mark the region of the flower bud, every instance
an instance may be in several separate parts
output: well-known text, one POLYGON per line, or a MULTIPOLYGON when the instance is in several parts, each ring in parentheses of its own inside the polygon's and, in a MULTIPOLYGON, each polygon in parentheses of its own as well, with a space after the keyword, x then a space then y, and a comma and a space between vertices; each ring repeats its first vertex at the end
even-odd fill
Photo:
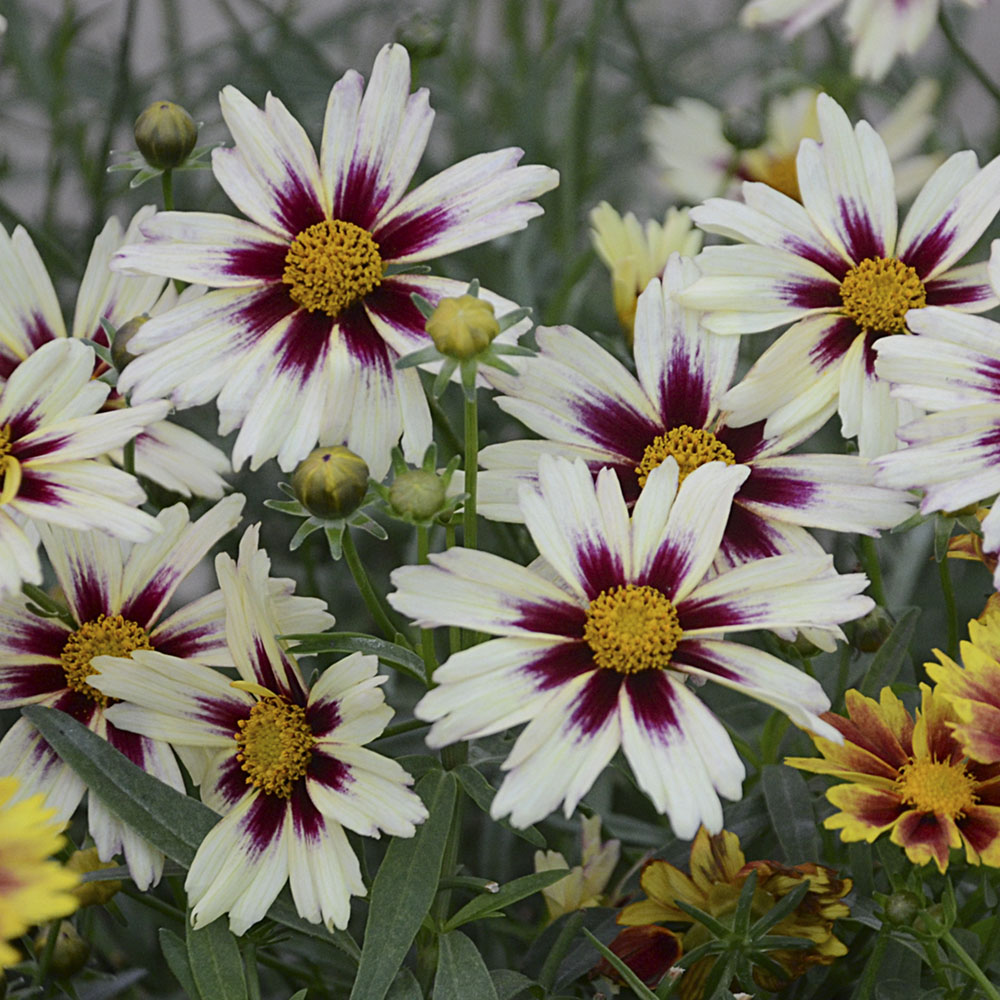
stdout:
POLYGON ((299 502, 314 516, 324 519, 338 519, 347 517, 356 510, 364 498, 369 483, 369 469, 364 460, 346 447, 336 446, 315 449, 299 465, 292 475, 292 486, 299 502))
POLYGON ((149 165, 159 169, 168 169, 179 166, 193 150, 197 139, 197 126, 185 109, 170 101, 158 100, 149 105, 137 118, 134 127, 134 136, 137 147, 149 165))
MULTIPOLYGON (((91 947, 88 941, 81 937, 71 922, 63 919, 59 925, 56 942, 49 966, 50 971, 58 978, 69 978, 82 969, 90 955, 91 947)), ((38 930, 34 940, 36 952, 40 953, 46 946, 51 925, 45 925, 38 930)))
POLYGON ((139 330, 150 318, 146 315, 140 315, 128 321, 118 328, 111 345, 111 357, 117 371, 121 372, 136 356, 129 351, 128 346, 130 342, 139 330))
POLYGON ((444 482, 435 473, 421 469, 411 469, 403 472, 395 477, 389 492, 389 500, 394 511, 402 516, 420 520, 428 520, 442 507, 446 494, 444 482))
POLYGON ((853 629, 853 645, 860 651, 868 653, 876 652, 882 645, 891 633, 895 625, 895 621, 886 609, 877 605, 869 613, 854 622, 853 629))
POLYGON ((441 299, 425 326, 439 352, 459 360, 471 359, 484 350, 499 333, 500 329, 491 304, 477 297, 468 294, 457 297, 441 299))
POLYGON ((898 926, 910 926, 923 908, 922 901, 916 893, 908 890, 900 890, 889 895, 883 904, 883 908, 886 922, 898 926))
POLYGON ((397 29, 396 38, 407 50, 413 60, 434 58, 443 52, 447 38, 445 27, 440 19, 418 10, 414 13, 397 29))
MULTIPOLYGON (((80 906, 102 905, 109 901, 122 887, 122 880, 83 882, 71 891, 80 900, 80 906)), ((117 867, 114 861, 100 862, 96 846, 83 850, 75 850, 65 864, 65 869, 82 874, 117 867)))

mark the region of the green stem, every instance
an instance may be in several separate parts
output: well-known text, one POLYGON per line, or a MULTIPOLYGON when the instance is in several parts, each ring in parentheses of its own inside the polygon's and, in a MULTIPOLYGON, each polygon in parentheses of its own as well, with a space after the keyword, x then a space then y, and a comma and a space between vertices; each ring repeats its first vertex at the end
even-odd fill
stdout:
POLYGON ((261 1000, 261 992, 259 979, 256 946, 251 940, 244 938, 242 942, 248 1000, 261 1000))
MULTIPOLYGON (((449 649, 451 654, 461 651, 462 646, 462 641, 461 630, 455 626, 449 626, 449 649)), ((446 548, 450 549, 456 545, 456 531, 453 520, 449 522, 446 526, 446 548)))
POLYGON ((616 9, 626 38, 634 53, 638 80, 648 99, 654 103, 660 103, 657 84, 644 48, 641 35, 627 8, 625 0, 616 0, 616 9))
POLYGON ((47 977, 58 939, 61 920, 57 919, 50 924, 42 953, 38 958, 32 984, 36 987, 47 977))
POLYGON ((460 441, 439 401, 435 399, 428 391, 427 396, 433 423, 443 439, 451 455, 461 454, 463 449, 460 441))
POLYGON ((859 555, 863 568, 870 581, 869 591, 871 596, 877 604, 883 607, 887 607, 887 603, 882 575, 875 540, 868 536, 860 536, 859 555))
MULTIPOLYGON (((430 683, 437 665, 437 660, 434 645, 434 634, 432 629, 421 629, 420 634, 421 652, 424 662, 427 679, 430 683)), ((430 533, 429 526, 419 525, 417 529, 417 563, 423 565, 429 562, 430 533)))
POLYGON ((428 727, 431 723, 417 719, 413 719, 386 728, 375 740, 382 740, 428 727))
POLYGON ((990 983, 983 971, 953 936, 949 930, 941 939, 968 974, 978 985, 990 1000, 1000 1000, 1000 994, 994 985, 990 983))
POLYGON ((949 558, 945 557, 938 564, 938 570, 947 618, 948 630, 948 640, 947 645, 948 655, 954 660, 959 656, 959 627, 956 602, 951 578, 949 558))
POLYGON ((26 582, 22 584, 22 590, 26 597, 41 609, 51 614, 67 625, 71 630, 75 630, 80 626, 67 608, 55 601, 38 586, 26 582))
POLYGON ((172 169, 164 169, 161 175, 161 181, 164 209, 166 211, 174 211, 173 181, 173 174, 172 169))
POLYGON ((373 619, 389 641, 396 641, 396 636, 401 634, 401 630, 394 624, 388 611, 374 589, 364 568, 357 551, 349 528, 343 532, 343 554, 358 588, 373 619))
POLYGON ((583 911, 576 911, 567 918, 548 955, 539 974, 538 982, 546 994, 552 989, 559 968, 573 941, 583 924, 583 911))
POLYGON ((131 475, 135 476, 135 439, 132 438, 123 445, 123 460, 122 465, 125 472, 131 475))
POLYGON ((939 12, 938 19, 940 27, 952 51, 957 58, 978 81, 998 105, 1000 105, 1000 87, 989 76, 982 67, 969 53, 958 37, 943 8, 939 12))
POLYGON ((476 512, 477 496, 478 450, 478 421, 477 390, 473 387, 470 394, 465 398, 464 405, 465 471, 465 491, 468 495, 464 502, 463 525, 463 543, 466 548, 475 549, 477 545, 477 516, 476 512))
POLYGON ((873 948, 865 967, 861 980, 853 995, 852 1000, 868 1000, 872 995, 874 987, 879 980, 879 975, 884 957, 890 938, 890 933, 887 927, 883 926, 879 931, 873 948))
POLYGON ((939 986, 943 987, 946 991, 951 985, 943 967, 936 942, 923 942, 923 948, 926 960, 939 986))
POLYGON ((138 903, 174 920, 180 921, 183 925, 186 918, 185 912, 177 907, 163 901, 150 892, 142 892, 126 884, 122 890, 124 894, 138 903))

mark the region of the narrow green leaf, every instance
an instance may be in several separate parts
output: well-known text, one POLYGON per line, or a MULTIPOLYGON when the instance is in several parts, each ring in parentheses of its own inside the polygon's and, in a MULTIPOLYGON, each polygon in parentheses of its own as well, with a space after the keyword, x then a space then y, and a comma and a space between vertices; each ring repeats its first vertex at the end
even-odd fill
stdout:
POLYGON ((446 933, 455 929, 466 923, 492 915, 506 907, 564 878, 569 874, 568 870, 551 870, 523 876, 501 886, 498 892, 473 898, 449 919, 444 928, 446 933))
POLYGON ((171 931, 162 927, 159 931, 159 940, 162 952, 169 968, 186 994, 193 1000, 198 1000, 199 994, 192 974, 186 946, 183 940, 171 931))
POLYGON ((228 927, 228 918, 224 916, 197 930, 188 924, 186 943, 192 975, 202 1000, 248 1000, 246 981, 242 958, 236 939, 228 927))
POLYGON ((518 972, 512 970, 502 969, 500 970, 491 970, 490 974, 497 996, 497 1000, 513 1000, 526 990, 536 985, 535 981, 518 972))
POLYGON ((78 983, 76 989, 76 1000, 112 1000, 126 993, 133 997, 136 992, 133 988, 148 975, 148 971, 144 969, 130 969, 117 974, 107 975, 97 980, 93 980, 81 987, 78 983))
POLYGON ((387 995, 386 1000, 423 1000, 423 994, 418 981, 411 971, 404 967, 397 974, 387 995))
POLYGON ((920 607, 911 607, 904 610, 892 631, 876 654, 859 686, 860 693, 876 698, 881 687, 891 684, 895 678, 907 655, 909 647, 920 613, 920 607))
POLYGON ((782 764, 768 764, 762 769, 761 780, 765 800, 773 829, 777 836, 788 864, 802 863, 820 857, 820 847, 812 801, 806 782, 801 773, 793 768, 782 764))
POLYGON ((583 927, 583 932, 604 958, 613 966, 641 1000, 657 1000, 656 996, 638 977, 627 964, 616 955, 587 929, 583 927))
MULTIPOLYGON (((496 791, 479 770, 467 764, 463 764, 453 769, 452 773, 456 775, 464 791, 482 811, 488 814, 496 791)), ((534 825, 523 829, 515 828, 506 820, 500 820, 500 825, 537 848, 544 849, 548 843, 534 825)))
POLYGON ((457 794, 457 782, 450 772, 430 771, 415 787, 427 807, 429 816, 412 839, 393 838, 372 885, 368 919, 357 975, 349 1000, 383 1000, 435 898, 457 794))
POLYGON ((947 557, 948 546, 955 524, 955 518, 942 513, 935 518, 934 527, 934 558, 936 562, 940 562, 947 557))
POLYGON ((288 1000, 306 1000, 308 990, 304 988, 304 989, 298 991, 288 1000))
POLYGON ((367 635, 334 634, 286 635, 281 638, 295 641, 300 640, 302 644, 294 647, 301 654, 310 654, 328 652, 359 652, 377 656, 383 662, 425 683, 424 664, 420 656, 398 644, 367 635))
POLYGON ((434 1000, 498 1000, 491 976, 478 950, 471 940, 459 931, 443 934, 439 939, 439 956, 433 991, 434 1000))

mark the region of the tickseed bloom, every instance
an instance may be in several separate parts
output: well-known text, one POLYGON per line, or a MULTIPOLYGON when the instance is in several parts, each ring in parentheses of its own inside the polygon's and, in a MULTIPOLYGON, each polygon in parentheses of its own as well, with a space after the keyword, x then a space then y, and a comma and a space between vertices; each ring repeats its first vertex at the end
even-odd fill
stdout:
MULTIPOLYGON (((767 107, 763 141, 748 148, 736 146, 726 135, 726 117, 722 110, 695 98, 681 98, 670 107, 654 106, 648 112, 643 130, 656 162, 660 166, 664 185, 684 203, 695 204, 715 196, 738 197, 739 189, 733 182, 746 180, 762 182, 795 199, 800 200, 796 158, 802 138, 820 139, 816 102, 819 91, 812 88, 802 88, 772 97, 767 107)), ((896 104, 893 111, 880 121, 877 128, 887 148, 895 172, 897 197, 904 200, 916 192, 940 162, 941 156, 915 154, 934 127, 933 107, 940 89, 935 81, 925 79, 917 82, 896 104)))
MULTIPOLYGON (((154 214, 152 205, 138 211, 124 232, 118 218, 110 218, 95 241, 79 289, 71 327, 71 337, 89 339, 105 347, 111 346, 102 318, 116 329, 145 313, 158 314, 180 301, 189 301, 203 291, 191 286, 179 299, 172 286, 159 277, 132 277, 111 272, 109 266, 113 252, 139 238, 139 226, 154 214)), ((28 234, 18 226, 10 237, 0 226, 0 307, 5 310, 4 338, 0 339, 0 385, 39 345, 67 336, 67 330, 52 282, 28 234)), ((229 458, 195 433, 163 419, 146 425, 135 438, 135 473, 184 496, 197 495, 216 499, 222 496, 226 484, 220 474, 230 469, 229 458)), ((103 405, 105 410, 121 408, 125 401, 113 390, 103 405)), ((109 455, 117 464, 122 465, 122 449, 116 446, 109 455)), ((104 374, 108 365, 98 360, 94 374, 104 374)))
MULTIPOLYGON (((66 601, 72 625, 57 617, 39 617, 23 595, 15 595, 0 603, 0 708, 40 704, 60 709, 87 726, 139 766, 182 792, 185 787, 172 752, 164 742, 121 731, 106 716, 111 699, 92 686, 95 657, 106 655, 128 657, 141 648, 218 663, 225 648, 224 622, 218 591, 164 616, 168 604, 179 586, 217 541, 238 523, 244 497, 235 494, 223 500, 192 525, 184 504, 178 504, 157 515, 158 535, 150 542, 127 547, 99 533, 40 526, 42 541, 66 601)), ((69 820, 86 792, 85 783, 59 757, 30 722, 21 717, 0 741, 0 773, 12 773, 20 779, 24 793, 43 791, 61 823, 69 820)), ((123 853, 134 882, 143 890, 160 879, 164 855, 123 825, 97 798, 89 797, 89 829, 103 861, 123 853)), ((142 670, 131 664, 143 684, 142 670)))
POLYGON ((146 497, 134 477, 95 460, 110 449, 121 446, 148 424, 165 416, 168 404, 158 401, 111 413, 98 413, 110 387, 91 378, 95 357, 93 350, 78 341, 60 340, 41 345, 0 387, 0 599, 18 590, 23 581, 39 584, 43 578, 37 554, 37 534, 26 526, 49 523, 82 529, 98 529, 135 542, 150 538, 158 528, 153 518, 136 508, 146 497))
MULTIPOLYGON (((931 412, 899 428, 898 437, 909 446, 875 461, 878 481, 894 487, 923 490, 922 513, 959 510, 1000 493, 1000 346, 1000 324, 977 316, 969 316, 938 308, 927 308, 914 317, 911 325, 920 337, 888 338, 876 344, 876 375, 892 383, 892 395, 906 404, 931 412)), ((1000 551, 1000 505, 995 504, 983 518, 980 554, 993 561, 994 587, 1000 587, 1000 576, 995 558, 1000 551)), ((1000 248, 993 259, 1000 260, 1000 248)))
MULTIPOLYGON (((805 880, 810 888, 796 909, 770 929, 769 934, 807 938, 814 946, 803 950, 784 949, 767 952, 787 974, 782 982, 757 966, 754 975, 767 990, 778 990, 816 965, 828 965, 848 950, 833 932, 833 920, 849 916, 849 907, 842 901, 852 888, 851 880, 838 878, 834 870, 811 862, 788 867, 773 861, 746 862, 736 834, 724 830, 712 836, 703 826, 691 845, 689 874, 664 861, 652 860, 643 867, 640 883, 648 898, 624 907, 617 921, 633 930, 659 922, 688 924, 682 939, 684 951, 688 952, 712 939, 710 931, 677 906, 677 900, 702 910, 724 923, 735 912, 742 888, 752 872, 758 873, 751 908, 751 921, 760 918, 805 880)), ((683 1000, 700 1000, 702 986, 715 959, 707 958, 697 962, 682 975, 678 993, 683 1000)))
POLYGON ((744 203, 714 198, 691 212, 701 228, 742 242, 742 246, 710 246, 696 258, 704 277, 681 295, 685 306, 706 310, 705 327, 715 332, 731 334, 756 332, 794 323, 760 358, 745 378, 721 400, 734 426, 752 423, 768 415, 768 432, 776 432, 827 410, 838 400, 843 436, 857 436, 861 456, 871 457, 896 448, 895 428, 913 415, 911 405, 890 398, 888 383, 876 376, 874 344, 881 339, 915 332, 911 320, 928 305, 979 313, 998 304, 984 264, 955 267, 1000 210, 1000 157, 981 170, 971 150, 954 154, 932 176, 916 198, 898 232, 893 172, 884 143, 866 121, 853 128, 842 108, 822 93, 816 101, 822 142, 803 140, 796 160, 802 205, 766 185, 744 183, 744 203))
POLYGON ((837 576, 828 557, 780 556, 709 576, 735 492, 750 470, 716 461, 694 470, 678 489, 678 465, 672 457, 652 471, 630 517, 616 473, 604 468, 595 480, 584 462, 541 456, 537 490, 524 485, 520 499, 525 523, 546 565, 539 573, 488 553, 455 548, 431 556, 431 565, 396 569, 389 603, 424 627, 455 624, 499 637, 453 656, 434 673, 439 685, 420 700, 414 714, 433 723, 426 740, 433 747, 490 734, 527 722, 503 767, 508 773, 492 804, 492 815, 522 827, 544 818, 562 801, 567 817, 620 746, 642 788, 680 837, 692 837, 702 822, 717 832, 723 821, 718 794, 739 799, 744 769, 724 728, 687 685, 688 678, 709 679, 779 708, 797 724, 837 738, 817 716, 829 703, 817 681, 760 650, 722 638, 747 630, 812 626, 838 633, 837 624, 865 613, 873 603, 859 593, 867 583, 863 574, 837 576))
POLYGON ((988 765, 1000 764, 1000 726, 996 723, 1000 717, 1000 594, 993 593, 979 619, 969 621, 969 639, 960 643, 962 667, 939 650, 933 650, 940 663, 925 663, 928 674, 935 683, 934 693, 949 703, 958 719, 949 728, 967 756, 980 763, 988 765))
POLYGON ((823 551, 802 526, 872 534, 901 522, 912 512, 903 493, 874 486, 874 470, 858 456, 789 454, 816 429, 811 420, 778 434, 766 434, 763 419, 745 427, 729 427, 719 404, 733 377, 739 339, 705 332, 695 311, 682 308, 675 297, 693 278, 694 266, 674 255, 661 283, 653 279, 639 300, 634 349, 637 378, 592 339, 570 327, 538 328, 538 355, 513 359, 520 376, 496 375, 494 385, 508 395, 497 397, 498 406, 524 422, 540 439, 510 441, 486 447, 481 453, 479 512, 494 519, 521 520, 516 491, 519 482, 535 483, 540 453, 582 458, 595 476, 603 466, 613 470, 629 506, 639 497, 652 470, 671 455, 679 465, 681 481, 703 463, 718 461, 750 467, 748 476, 738 488, 720 548, 719 561, 731 564, 790 552, 817 555, 823 551))
MULTIPOLYGON (((355 653, 327 668, 308 691, 292 652, 276 636, 289 630, 270 594, 268 555, 257 547, 258 527, 253 525, 242 538, 238 563, 221 553, 215 563, 225 602, 229 654, 241 680, 232 682, 219 671, 162 652, 139 650, 132 654, 141 671, 126 659, 103 657, 95 664, 102 673, 94 681, 105 694, 125 701, 108 709, 109 720, 119 728, 169 741, 178 749, 204 754, 201 769, 191 771, 205 803, 224 816, 200 845, 185 883, 195 928, 205 925, 227 912, 232 931, 239 935, 264 916, 286 881, 302 918, 344 929, 350 916, 350 895, 365 895, 359 865, 343 828, 377 838, 380 831, 409 838, 428 813, 408 786, 413 780, 398 763, 363 747, 380 734, 393 714, 378 687, 387 679, 377 674, 378 658, 355 653)), ((313 611, 311 623, 301 619, 294 630, 326 628, 331 616, 313 611)))
POLYGON ((69 914, 77 908, 79 902, 72 892, 80 877, 49 858, 64 846, 65 840, 60 834, 61 824, 53 820, 53 809, 47 806, 41 793, 14 802, 18 786, 17 778, 0 778, 0 969, 14 964, 20 957, 9 941, 26 933, 32 925, 69 914))
MULTIPOLYGON (((877 81, 884 78, 898 55, 914 55, 925 43, 936 21, 940 0, 924 0, 920 3, 912 3, 907 0, 849 0, 843 22, 853 48, 852 71, 855 75, 877 81)), ((791 39, 814 24, 840 4, 843 0, 750 0, 741 12, 741 22, 745 27, 778 26, 786 39, 791 39)), ((981 7, 986 0, 962 0, 969 7, 981 7)))
POLYGON ((662 276, 671 255, 676 252, 686 256, 694 256, 701 248, 703 235, 692 227, 687 210, 669 208, 662 224, 650 219, 642 227, 633 213, 629 212, 623 218, 608 202, 603 202, 590 212, 591 238, 596 252, 610 272, 614 307, 630 344, 633 340, 635 317, 638 298, 651 279, 662 276))
POLYGON ((872 841, 887 831, 893 843, 903 847, 911 863, 924 865, 933 859, 942 873, 948 866, 950 848, 964 848, 967 862, 1000 868, 1000 764, 985 765, 969 759, 952 729, 961 720, 944 696, 921 683, 922 706, 914 719, 889 687, 883 688, 878 703, 853 689, 846 692, 847 719, 828 712, 822 717, 844 737, 841 745, 811 734, 822 758, 785 758, 788 765, 848 781, 827 790, 826 797, 840 811, 824 820, 826 829, 840 829, 843 842, 872 841))
MULTIPOLYGON (((366 92, 360 75, 350 70, 331 90, 319 159, 304 131, 278 99, 269 95, 262 111, 232 86, 223 89, 220 108, 237 145, 213 152, 213 170, 220 185, 250 221, 202 212, 162 212, 141 228, 148 242, 119 252, 116 267, 202 283, 216 290, 147 323, 131 343, 142 355, 127 368, 118 384, 137 400, 169 395, 180 408, 218 399, 222 435, 240 426, 232 457, 237 469, 249 458, 254 469, 274 455, 288 472, 317 444, 345 444, 367 461, 377 480, 388 470, 391 448, 400 438, 408 461, 419 461, 431 439, 430 415, 416 370, 395 370, 396 359, 428 345, 423 316, 410 297, 417 292, 434 305, 441 297, 462 295, 464 283, 400 271, 522 228, 542 210, 531 199, 556 186, 557 172, 542 166, 515 167, 522 151, 512 148, 468 158, 406 193, 427 141, 433 116, 425 89, 410 95, 409 57, 401 45, 388 45, 378 54, 366 92)), ((483 291, 501 315, 514 305, 483 291)), ((526 321, 506 332, 513 340, 528 326, 526 321)))

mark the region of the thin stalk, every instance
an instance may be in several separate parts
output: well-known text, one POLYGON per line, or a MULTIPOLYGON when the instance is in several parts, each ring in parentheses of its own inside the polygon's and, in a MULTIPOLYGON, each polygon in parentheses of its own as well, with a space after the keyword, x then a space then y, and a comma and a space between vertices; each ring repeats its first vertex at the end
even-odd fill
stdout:
POLYGON ((383 740, 428 727, 431 723, 417 719, 413 719, 386 728, 375 740, 383 740))
POLYGON ((52 922, 49 927, 44 947, 41 954, 38 958, 32 984, 37 988, 47 976, 55 950, 58 938, 61 920, 57 919, 52 922))
POLYGON ((951 984, 943 967, 936 942, 923 942, 923 948, 926 960, 938 984, 946 990, 950 989, 951 984))
POLYGON ((954 660, 958 658, 959 652, 959 627, 956 602, 950 571, 950 562, 946 556, 938 564, 938 571, 947 618, 948 630, 948 640, 947 645, 948 655, 954 660))
POLYGON ((434 399, 432 394, 427 393, 428 401, 433 423, 443 439, 445 444, 449 450, 449 455, 462 454, 462 443, 452 427, 447 415, 438 400, 434 399))
POLYGON ((251 940, 244 938, 242 942, 248 1000, 261 1000, 261 992, 259 979, 256 946, 251 940))
POLYGON ((539 984, 547 994, 553 987, 558 970, 573 941, 583 924, 583 911, 576 911, 567 918, 548 955, 539 974, 539 984))
POLYGON ((971 55, 958 37, 943 8, 939 12, 938 19, 941 29, 952 51, 956 57, 977 80, 989 94, 996 103, 1000 106, 1000 87, 991 78, 980 64, 971 55))
POLYGON ((373 587, 357 552, 350 530, 346 529, 343 534, 343 554, 357 586, 373 619, 389 641, 395 641, 396 635, 402 632, 393 622, 388 610, 383 604, 373 587))
POLYGON ((164 169, 161 175, 161 181, 164 209, 166 211, 174 211, 173 181, 173 174, 172 169, 164 169))
POLYGON ((135 439, 131 438, 123 447, 123 460, 122 464, 125 472, 134 476, 135 474, 135 439))
POLYGON ((469 395, 464 400, 465 491, 469 494, 464 502, 463 525, 463 543, 466 548, 475 549, 477 545, 477 516, 476 512, 477 496, 478 452, 478 416, 477 393, 474 387, 469 395))
MULTIPOLYGON (((449 649, 451 654, 459 652, 462 647, 462 641, 461 630, 455 626, 449 626, 449 649)), ((453 520, 446 525, 446 548, 451 548, 455 546, 456 542, 456 531, 453 520)))
POLYGON ((626 38, 634 53, 635 58, 636 74, 641 86, 649 100, 654 103, 661 103, 661 99, 653 72, 642 42, 641 34, 631 16, 625 0, 616 0, 616 8, 621 25, 626 38))
POLYGON ((136 902, 174 920, 184 923, 186 916, 184 911, 158 898, 150 892, 142 892, 126 885, 121 891, 136 902))
MULTIPOLYGON (((432 629, 420 629, 421 654, 424 661, 426 676, 429 683, 432 678, 435 670, 438 665, 434 645, 434 634, 432 629)), ((430 530, 427 525, 418 525, 417 530, 417 564, 427 564, 429 560, 430 530)))
POLYGON ((860 535, 859 555, 863 568, 870 581, 869 593, 877 604, 883 607, 887 607, 884 585, 875 541, 872 537, 860 535))
POLYGON ((879 980, 879 976, 885 952, 889 943, 890 937, 888 928, 883 926, 879 931, 859 984, 853 995, 852 1000, 868 1000, 873 994, 874 987, 879 980))
POLYGON ((54 615, 72 630, 76 630, 79 626, 69 610, 54 600, 39 587, 33 584, 25 582, 22 585, 22 591, 27 598, 41 609, 54 615))
POLYGON ((976 983, 987 997, 991 1000, 1000 1000, 1000 993, 994 985, 990 982, 977 964, 953 936, 949 930, 940 938, 967 973, 976 983))

